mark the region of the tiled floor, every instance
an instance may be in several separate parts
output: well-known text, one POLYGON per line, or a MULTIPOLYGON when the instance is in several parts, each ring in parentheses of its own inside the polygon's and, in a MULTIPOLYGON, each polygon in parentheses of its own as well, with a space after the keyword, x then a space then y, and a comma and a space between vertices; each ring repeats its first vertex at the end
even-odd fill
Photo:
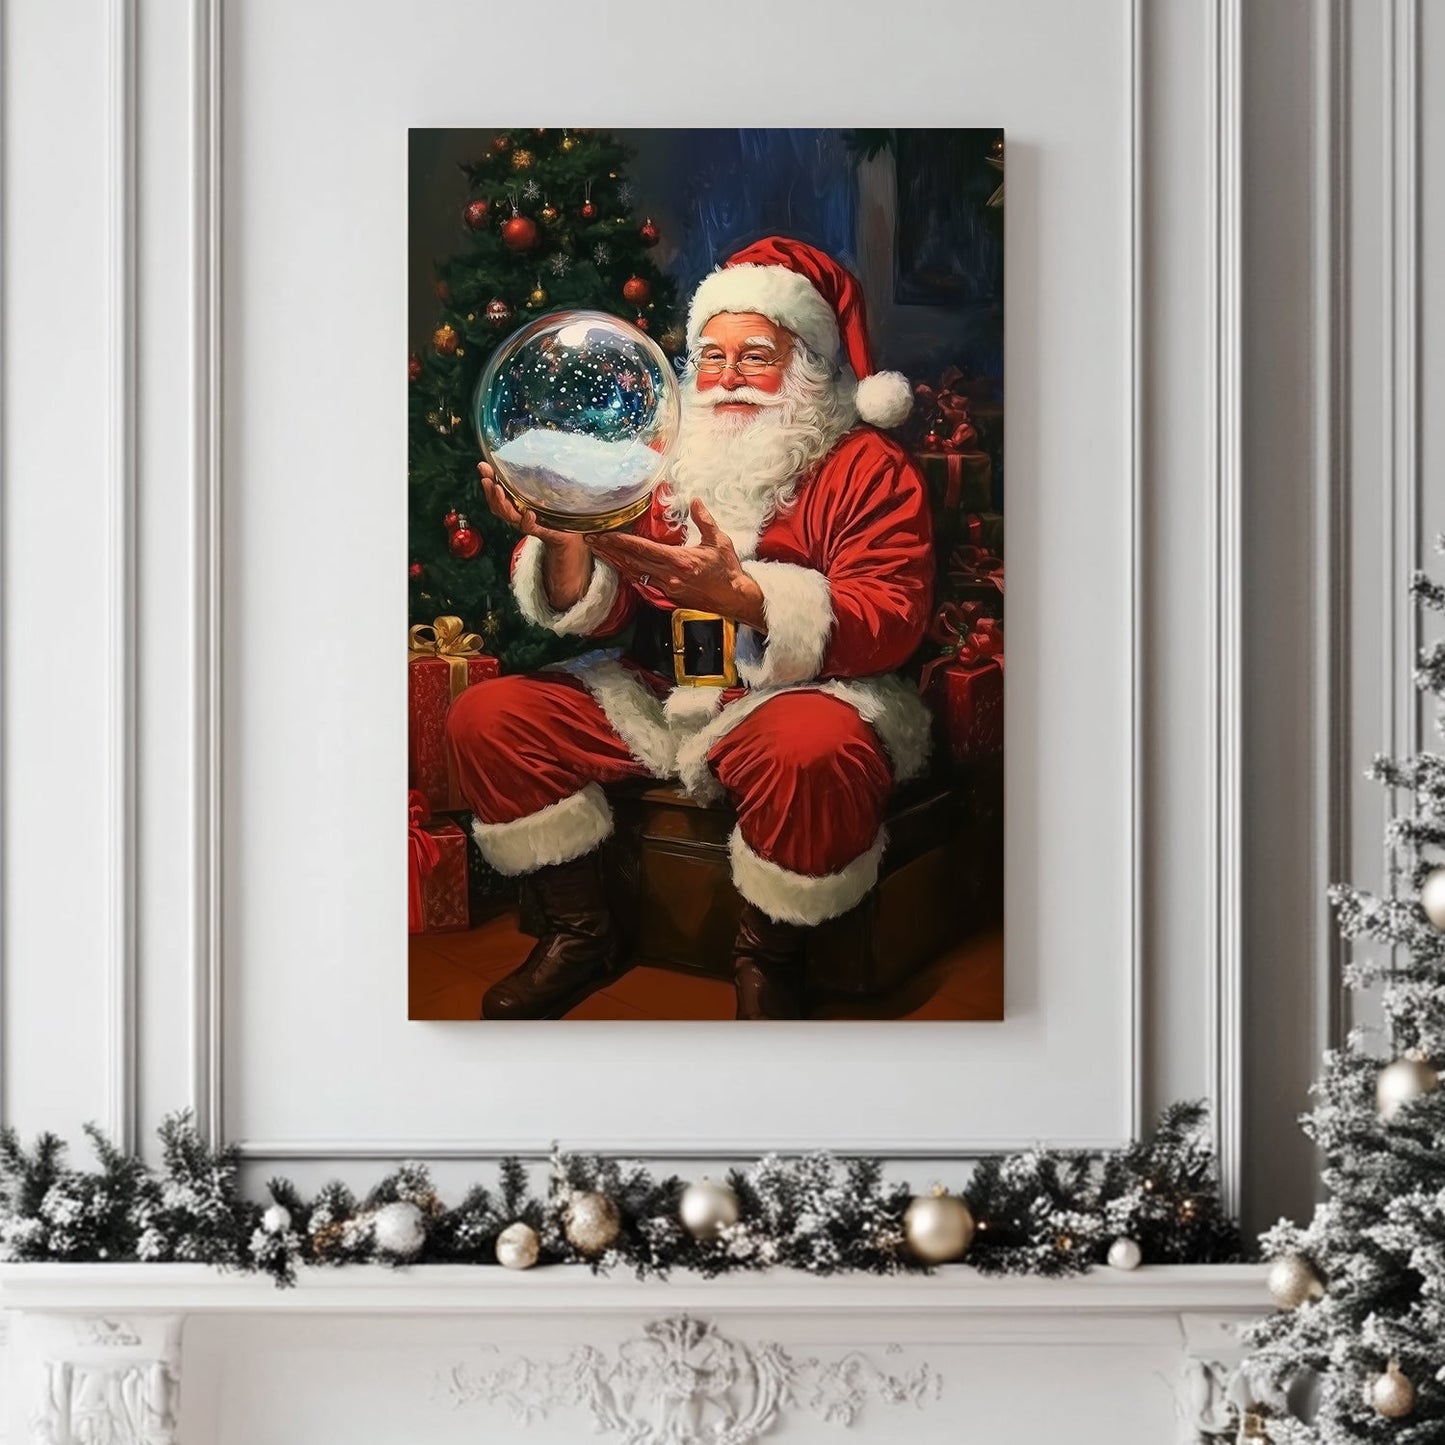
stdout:
MULTIPOLYGON (((534 941, 517 930, 514 914, 508 912, 468 932, 415 936, 410 939, 409 1018, 416 1020, 478 1019, 483 991, 522 960, 534 941)), ((992 928, 957 946, 919 977, 889 995, 868 1002, 817 1008, 813 1017, 936 1020, 995 1020, 1003 1017, 1002 928, 992 928)), ((734 1017, 734 990, 729 983, 651 967, 636 967, 571 1011, 569 1019, 617 1020, 660 1019, 719 1020, 734 1017)))

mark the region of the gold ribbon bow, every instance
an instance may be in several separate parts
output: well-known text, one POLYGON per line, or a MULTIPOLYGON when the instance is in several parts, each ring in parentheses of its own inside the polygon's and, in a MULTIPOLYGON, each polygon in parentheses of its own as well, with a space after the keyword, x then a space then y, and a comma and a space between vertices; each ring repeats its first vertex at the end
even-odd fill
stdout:
POLYGON ((432 624, 415 624, 409 628, 409 661, 414 662, 431 657, 441 658, 448 663, 451 698, 455 699, 468 684, 468 659, 481 654, 483 649, 482 639, 478 634, 465 631, 461 617, 446 615, 436 618, 432 624))

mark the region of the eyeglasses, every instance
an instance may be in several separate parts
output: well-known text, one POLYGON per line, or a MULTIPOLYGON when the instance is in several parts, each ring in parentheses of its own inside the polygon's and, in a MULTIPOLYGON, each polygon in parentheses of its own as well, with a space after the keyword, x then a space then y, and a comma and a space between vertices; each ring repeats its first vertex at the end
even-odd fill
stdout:
POLYGON ((755 354, 745 355, 730 364, 722 352, 708 351, 699 356, 694 363, 696 371, 702 374, 715 375, 721 374, 731 364, 740 376, 747 378, 757 376, 783 365, 786 359, 785 355, 767 358, 755 354))

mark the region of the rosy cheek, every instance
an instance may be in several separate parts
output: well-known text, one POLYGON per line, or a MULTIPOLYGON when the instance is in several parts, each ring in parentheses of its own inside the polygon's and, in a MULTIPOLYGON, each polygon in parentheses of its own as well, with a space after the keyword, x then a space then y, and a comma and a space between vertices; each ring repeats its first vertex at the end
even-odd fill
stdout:
POLYGON ((749 380, 751 385, 761 392, 770 393, 776 393, 781 389, 782 377, 780 372, 775 369, 763 372, 749 380))
POLYGON ((701 392, 710 390, 716 387, 721 379, 721 373, 710 374, 699 372, 696 377, 696 389, 701 392))

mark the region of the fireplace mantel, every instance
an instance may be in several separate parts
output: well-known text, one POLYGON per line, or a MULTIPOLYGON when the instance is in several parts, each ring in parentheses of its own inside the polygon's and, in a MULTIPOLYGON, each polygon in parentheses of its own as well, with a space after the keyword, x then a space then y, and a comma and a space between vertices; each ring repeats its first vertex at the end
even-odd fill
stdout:
POLYGON ((1147 1266, 1128 1274, 1105 1269, 1069 1279, 988 1278, 963 1265, 925 1276, 819 1278, 783 1271, 708 1279, 679 1272, 663 1282, 560 1266, 524 1272, 453 1266, 306 1268, 293 1288, 195 1265, 31 1265, 0 1266, 0 1307, 8 1324, 8 1441, 104 1439, 148 1445, 217 1440, 392 1442, 400 1429, 434 1441, 566 1441, 588 1434, 649 1445, 708 1445, 719 1422, 741 1443, 775 1431, 785 1440, 835 1439, 851 1423, 863 1439, 888 1429, 910 1440, 958 1439, 961 1424, 993 1421, 1016 1439, 1036 1439, 1066 1404, 1072 1440, 1206 1441, 1226 1425, 1238 1324, 1269 1309, 1263 1266, 1147 1266))

